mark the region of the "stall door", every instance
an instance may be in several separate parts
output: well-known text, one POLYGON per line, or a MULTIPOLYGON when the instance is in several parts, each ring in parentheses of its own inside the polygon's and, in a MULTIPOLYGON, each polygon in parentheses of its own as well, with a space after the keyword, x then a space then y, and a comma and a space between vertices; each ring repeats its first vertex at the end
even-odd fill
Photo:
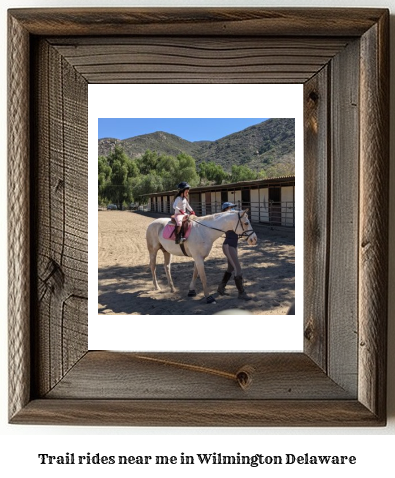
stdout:
POLYGON ((211 192, 206 192, 205 195, 206 213, 206 215, 211 214, 212 214, 211 199, 211 192))
POLYGON ((269 220, 270 224, 277 225, 281 225, 281 187, 269 187, 269 220))
MULTIPOLYGON (((251 204, 250 193, 250 189, 246 189, 241 191, 242 203, 242 208, 243 210, 247 209, 251 210, 251 204)), ((250 216, 250 211, 249 214, 250 216)))
POLYGON ((198 215, 202 215, 202 205, 200 201, 200 194, 198 193, 193 193, 189 195, 189 202, 192 208, 196 213, 198 215))

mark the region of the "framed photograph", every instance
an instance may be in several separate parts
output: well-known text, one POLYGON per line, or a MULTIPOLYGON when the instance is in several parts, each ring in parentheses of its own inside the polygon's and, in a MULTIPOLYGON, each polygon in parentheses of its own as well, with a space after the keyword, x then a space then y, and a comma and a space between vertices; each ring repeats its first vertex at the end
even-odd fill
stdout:
MULTIPOLYGON (((389 130, 389 14, 387 9, 340 9, 188 8, 144 9, 136 8, 82 9, 15 9, 9 11, 8 52, 9 178, 9 422, 17 424, 171 426, 382 426, 386 424, 386 362, 389 130), (303 303, 303 351, 292 352, 248 350, 206 351, 131 351, 93 350, 88 347, 88 301, 98 301, 88 293, 88 126, 88 86, 99 84, 245 85, 290 84, 303 85, 303 203, 303 297, 295 298, 303 303)), ((256 331, 240 320, 239 337, 256 339, 256 331)), ((169 325, 164 334, 173 335, 178 332, 169 325)), ((188 333, 194 334, 195 320, 188 333)))
MULTIPOLYGON (((89 166, 89 258, 89 298, 98 294, 98 304, 90 299, 88 311, 88 348, 92 350, 149 351, 294 351, 303 349, 303 300, 297 300, 295 314, 287 314, 296 295, 303 298, 303 84, 253 84, 246 91, 244 84, 201 84, 88 84, 89 166), (162 246, 172 252, 169 268, 174 286, 173 291, 166 280, 163 251, 156 249, 156 274, 159 290, 154 287, 146 238, 148 227, 169 223, 177 185, 185 179, 190 184, 189 203, 196 213, 190 221, 193 232, 184 243, 186 256, 174 240, 174 225, 165 226, 173 235, 162 246), (227 218, 220 211, 224 202, 233 203, 237 211, 247 210, 255 241, 248 241, 249 233, 238 238, 237 251, 238 273, 230 273, 223 247, 225 227, 217 222, 227 218), (194 285, 190 285, 195 262, 207 252, 206 243, 212 248, 203 263, 208 292, 205 296, 200 275, 194 285), (240 300, 234 277, 242 274, 244 294, 240 300), (240 335, 240 324, 245 328, 256 331, 253 335, 240 335), (217 291, 223 277, 226 282, 223 296, 217 291), (118 175, 119 164, 124 164, 129 174, 118 175), (208 168, 213 168, 219 178, 213 180, 208 168), (99 155, 100 185, 96 182, 99 155), (266 118, 258 117, 264 110, 266 118)), ((233 228, 237 228, 238 214, 233 212, 233 228)))

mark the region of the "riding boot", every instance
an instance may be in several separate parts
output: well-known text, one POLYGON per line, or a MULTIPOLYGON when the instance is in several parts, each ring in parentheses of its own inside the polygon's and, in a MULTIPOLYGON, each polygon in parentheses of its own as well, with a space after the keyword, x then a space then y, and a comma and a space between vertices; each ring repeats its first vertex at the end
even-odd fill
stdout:
MULTIPOLYGON (((175 244, 180 244, 181 237, 182 233, 182 228, 179 228, 179 230, 175 230, 177 231, 176 232, 175 244)), ((178 228, 177 226, 177 229, 178 229, 178 228)))
POLYGON ((186 222, 184 222, 181 227, 181 232, 180 230, 181 234, 180 243, 182 243, 186 241, 186 236, 185 238, 186 230, 186 222))
POLYGON ((251 300, 251 297, 248 296, 245 291, 243 284, 243 277, 241 276, 236 276, 234 277, 235 283, 239 293, 238 296, 239 299, 247 300, 251 300))
POLYGON ((225 295, 225 288, 228 282, 231 277, 231 273, 227 271, 224 274, 224 275, 220 284, 219 285, 217 290, 220 295, 225 295))

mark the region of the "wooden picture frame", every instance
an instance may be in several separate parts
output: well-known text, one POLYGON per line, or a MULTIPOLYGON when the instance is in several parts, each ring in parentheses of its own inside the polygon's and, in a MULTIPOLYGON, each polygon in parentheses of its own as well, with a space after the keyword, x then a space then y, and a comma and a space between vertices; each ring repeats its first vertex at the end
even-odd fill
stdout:
POLYGON ((386 356, 389 133, 389 12, 384 9, 214 9, 120 9, 15 9, 9 11, 9 207, 9 421, 17 424, 173 426, 383 426, 386 422, 386 356), (124 353, 87 350, 87 84, 120 82, 298 83, 304 83, 305 139, 304 353, 124 353))

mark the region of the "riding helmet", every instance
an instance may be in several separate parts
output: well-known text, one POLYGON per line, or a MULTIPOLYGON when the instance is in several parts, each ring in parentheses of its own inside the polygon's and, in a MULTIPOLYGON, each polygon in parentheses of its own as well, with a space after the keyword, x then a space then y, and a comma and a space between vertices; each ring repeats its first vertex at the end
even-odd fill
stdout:
POLYGON ((180 182, 182 183, 178 184, 177 188, 180 190, 190 189, 192 187, 186 182, 180 182))
POLYGON ((236 205, 236 204, 229 202, 224 202, 222 205, 221 211, 222 210, 223 212, 226 208, 231 207, 235 207, 236 205))

